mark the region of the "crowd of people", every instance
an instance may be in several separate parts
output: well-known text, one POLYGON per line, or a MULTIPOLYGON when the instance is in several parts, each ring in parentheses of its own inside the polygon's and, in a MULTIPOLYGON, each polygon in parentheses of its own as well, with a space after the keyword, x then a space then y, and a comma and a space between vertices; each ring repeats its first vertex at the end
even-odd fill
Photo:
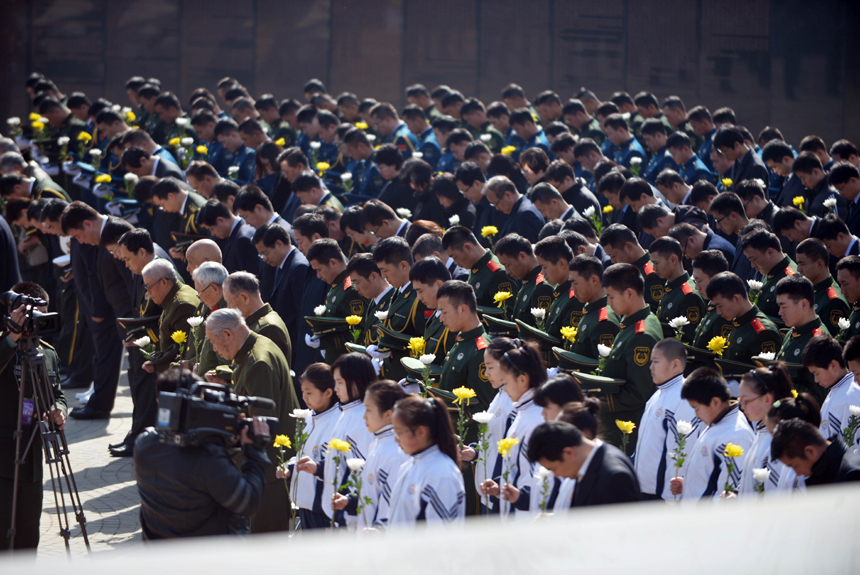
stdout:
MULTIPOLYGON (((253 95, 233 77, 181 99, 153 78, 132 77, 125 84, 128 102, 115 103, 76 92, 67 95, 38 72, 25 83, 33 106, 29 118, 9 118, 0 145, 2 288, 40 294, 61 317, 63 331, 48 339, 56 351, 58 389, 85 389, 69 418, 109 419, 125 354, 134 412, 128 436, 108 448, 115 457, 134 456, 147 539, 230 532, 301 529, 410 529, 421 523, 455 525, 471 514, 521 520, 589 505, 656 500, 694 505, 705 500, 792 495, 813 486, 860 479, 860 385, 860 156, 855 144, 808 135, 795 148, 771 125, 754 136, 729 109, 687 108, 681 98, 617 92, 604 102, 586 88, 568 99, 548 90, 531 99, 513 83, 488 105, 447 86, 409 86, 405 109, 346 92, 334 97, 318 79, 304 85, 303 101, 253 95), (206 501, 182 496, 175 483, 153 487, 158 392, 172 392, 200 380, 229 385, 237 394, 269 398, 276 407, 249 413, 278 417, 278 431, 264 454, 243 434, 245 478, 230 476, 206 501), (216 517, 200 509, 227 509, 216 517)), ((0 352, 14 358, 15 340, 10 332, 0 352)), ((3 423, 2 453, 14 440, 3 423)))

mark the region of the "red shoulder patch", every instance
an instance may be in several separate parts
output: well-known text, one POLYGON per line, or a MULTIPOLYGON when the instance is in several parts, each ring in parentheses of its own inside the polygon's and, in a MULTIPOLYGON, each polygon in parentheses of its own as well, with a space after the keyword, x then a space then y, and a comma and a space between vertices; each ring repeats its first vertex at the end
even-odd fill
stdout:
POLYGON ((535 281, 535 285, 539 285, 545 281, 545 278, 543 274, 541 273, 539 273, 536 278, 535 281))
POLYGON ((572 288, 570 288, 569 291, 569 297, 570 299, 574 299, 575 297, 575 290, 572 288))
POLYGON ((488 344, 483 336, 484 335, 482 335, 475 338, 475 343, 478 350, 482 350, 487 348, 488 344))
POLYGON ((763 330, 764 332, 765 328, 761 321, 757 318, 754 318, 751 323, 752 326, 757 334, 760 334, 763 330))
POLYGON ((425 319, 428 318, 432 317, 435 311, 436 310, 425 310, 424 315, 425 319))
POLYGON ((794 275, 797 272, 789 266, 787 266, 784 271, 785 275, 788 276, 794 275))
POLYGON ((351 277, 347 275, 344 279, 343 284, 345 290, 351 288, 352 286, 352 282, 351 277))
POLYGON ((681 286, 681 290, 684 295, 689 295, 694 292, 693 291, 689 284, 685 281, 681 286))
POLYGON ((827 293, 829 300, 833 300, 838 298, 838 295, 835 289, 831 286, 832 287, 827 288, 827 293))
POLYGON ((608 311, 607 307, 602 307, 599 313, 599 321, 604 321, 608 320, 608 311))
POLYGON ((822 335, 823 331, 819 328, 815 328, 812 332, 813 336, 817 336, 822 335))
POLYGON ((499 265, 494 261, 491 258, 486 264, 489 269, 494 273, 501 269, 499 265))
POLYGON ((645 329, 645 324, 644 320, 638 320, 635 326, 635 333, 638 334, 644 333, 645 329))
POLYGON ((652 275, 654 272, 653 266, 652 266, 651 262, 647 262, 643 267, 643 270, 646 275, 652 275))

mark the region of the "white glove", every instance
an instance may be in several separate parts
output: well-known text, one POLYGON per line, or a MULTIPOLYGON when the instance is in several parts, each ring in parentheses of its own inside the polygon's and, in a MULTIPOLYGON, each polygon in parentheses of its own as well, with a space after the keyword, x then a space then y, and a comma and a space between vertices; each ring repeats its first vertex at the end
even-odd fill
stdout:
POLYGON ((398 383, 403 389, 407 394, 420 394, 420 385, 416 382, 410 382, 403 378, 398 383))
POLYGON ((306 334, 305 337, 306 346, 316 349, 320 347, 320 342, 318 339, 314 339, 312 335, 310 334, 306 334))
POLYGON ((89 190, 92 184, 92 179, 88 176, 83 174, 79 174, 73 178, 73 183, 81 187, 89 190))
POLYGON ((547 368, 547 378, 551 378, 559 374, 559 369, 556 367, 550 367, 552 368, 547 368))
POLYGON ((379 376, 381 372, 381 360, 377 358, 372 358, 372 364, 376 373, 377 376, 379 376))
POLYGON ((383 359, 387 358, 391 356, 391 352, 378 352, 378 346, 374 345, 371 345, 366 348, 367 352, 372 358, 379 359, 383 359))
POLYGON ((60 167, 57 165, 44 165, 43 169, 48 175, 55 176, 59 174, 60 172, 60 167))
POLYGON ((72 176, 76 176, 81 174, 81 170, 79 166, 78 167, 76 163, 69 161, 62 163, 62 168, 63 172, 67 174, 72 176))
POLYGON ((112 194, 111 194, 110 190, 101 184, 96 184, 92 190, 93 195, 100 198, 106 198, 104 199, 110 198, 112 194))
POLYGON ((30 148, 30 140, 23 136, 19 136, 15 141, 16 145, 18 146, 19 150, 23 151, 30 148))
POLYGON ((118 217, 122 215, 122 206, 116 200, 106 205, 106 210, 112 215, 118 217))
POLYGON ((325 359, 326 354, 325 350, 320 350, 320 353, 323 359, 325 359))

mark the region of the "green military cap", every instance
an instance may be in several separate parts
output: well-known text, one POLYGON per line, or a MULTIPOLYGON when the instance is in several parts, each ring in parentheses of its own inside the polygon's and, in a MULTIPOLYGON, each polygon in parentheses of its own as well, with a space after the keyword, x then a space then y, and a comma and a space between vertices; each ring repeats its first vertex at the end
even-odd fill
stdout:
POLYGON ((581 372, 572 372, 570 374, 579 384, 583 391, 593 394, 608 394, 618 392, 626 383, 625 381, 581 372))
POLYGON ((599 361, 590 357, 572 352, 558 347, 553 347, 552 352, 559 361, 558 368, 563 371, 568 372, 582 371, 586 372, 590 372, 596 369, 599 365, 599 361))
POLYGON ((490 316, 496 318, 504 318, 505 312, 505 308, 500 308, 493 306, 481 306, 477 306, 477 310, 482 319, 485 319, 485 316, 490 316))
POLYGON ((396 331, 382 325, 377 325, 376 327, 379 332, 379 336, 378 347, 380 351, 397 350, 404 350, 408 348, 409 341, 413 336, 396 331))
POLYGON ((492 337, 517 337, 518 334, 517 323, 498 318, 492 315, 488 315, 484 318, 487 324, 487 333, 492 337))
POLYGON ((172 232, 171 237, 176 243, 175 247, 177 251, 182 251, 182 252, 195 242, 202 239, 207 239, 206 236, 194 234, 188 234, 176 232, 172 232))
MULTIPOLYGON (((426 367, 420 360, 412 357, 405 357, 400 359, 400 363, 407 370, 407 381, 423 382, 423 374, 426 367)), ((431 380, 438 381, 441 376, 442 371, 442 367, 436 364, 430 364, 429 367, 431 380)))
POLYGON ((345 346, 349 352, 355 352, 364 354, 369 355, 365 346, 349 342, 345 342, 345 346))
POLYGON ((159 328, 160 315, 140 318, 117 318, 117 324, 120 332, 125 334, 124 340, 129 341, 148 335, 153 339, 154 344, 158 337, 153 338, 150 332, 157 332, 159 328))
POLYGON ((688 361, 694 362, 705 363, 713 362, 717 355, 706 349, 697 348, 687 344, 684 344, 688 361))
POLYGON ((740 376, 755 368, 756 366, 737 361, 724 359, 718 357, 714 360, 720 368, 724 377, 729 376, 740 376))
POLYGON ((517 319, 516 324, 519 329, 519 335, 521 339, 534 340, 537 342, 542 349, 550 349, 561 345, 562 341, 558 338, 556 338, 543 331, 537 329, 537 328, 526 323, 521 320, 517 319))
POLYGON ((350 327, 344 318, 335 317, 313 316, 305 316, 306 321, 310 324, 312 331, 314 335, 323 335, 333 333, 348 331, 350 327))
POLYGON ((663 334, 663 338, 676 338, 676 333, 675 329, 671 327, 668 323, 662 322, 661 321, 661 325, 663 334))

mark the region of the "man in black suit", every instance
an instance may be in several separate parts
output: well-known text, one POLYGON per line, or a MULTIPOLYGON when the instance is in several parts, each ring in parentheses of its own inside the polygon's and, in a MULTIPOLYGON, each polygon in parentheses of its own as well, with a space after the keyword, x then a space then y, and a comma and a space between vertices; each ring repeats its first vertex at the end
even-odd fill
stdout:
POLYGON ((442 239, 433 234, 427 233, 420 236, 415 242, 412 247, 412 251, 413 257, 416 262, 431 257, 435 257, 445 264, 453 279, 463 281, 468 281, 469 271, 457 265, 451 257, 447 255, 442 242, 442 239))
POLYGON ((100 246, 102 231, 108 222, 108 217, 100 214, 88 205, 78 201, 71 204, 63 211, 61 218, 63 231, 71 237, 71 260, 81 311, 88 320, 88 327, 93 339, 95 356, 94 392, 85 406, 73 409, 69 416, 78 419, 108 419, 114 404, 121 366, 123 350, 116 326, 116 316, 128 317, 131 312, 132 305, 130 272, 104 248, 100 246))
MULTIPOLYGON (((307 340, 311 332, 309 324, 303 317, 315 315, 314 309, 320 305, 324 305, 330 286, 323 281, 312 268, 308 266, 303 287, 299 314, 297 347, 302 347, 302 342, 307 340)), ((309 249, 314 242, 320 239, 329 237, 329 229, 325 218, 318 214, 309 213, 296 218, 293 223, 297 249, 306 257, 309 249)), ((298 353, 293 369, 297 375, 301 374, 307 366, 312 363, 322 361, 322 354, 318 350, 305 345, 303 353, 298 353)))
POLYGON ((848 206, 845 200, 831 184, 828 173, 823 167, 820 159, 813 152, 803 152, 793 161, 793 171, 803 184, 806 189, 807 203, 803 205, 805 213, 822 218, 829 213, 835 213, 841 218, 848 218, 848 206), (831 200, 836 200, 835 206, 830 207, 831 200))
POLYGON ((390 206, 377 199, 372 199, 364 204, 361 214, 361 221, 362 231, 374 234, 377 238, 382 239, 396 236, 405 238, 410 225, 409 221, 400 217, 390 206))
MULTIPOLYGON (((573 168, 566 162, 562 160, 556 160, 551 163, 544 174, 544 181, 554 187, 564 200, 574 208, 580 215, 590 207, 594 208, 596 213, 600 213, 601 207, 597 198, 585 185, 583 180, 576 178, 573 168)), ((566 220, 569 216, 559 218, 566 220)), ((536 203, 536 200, 532 197, 532 201, 536 203)))
POLYGON ((21 281, 17 254, 16 243, 10 227, 4 217, 0 214, 0 292, 4 292, 21 281))
POLYGON ((817 428, 808 422, 797 418, 780 422, 775 429, 770 454, 773 460, 778 460, 806 478, 806 486, 816 486, 836 483, 860 481, 860 455, 848 449, 840 434, 836 434, 829 440, 825 439, 817 428))
POLYGON ((207 230, 219 245, 222 252, 222 263, 229 273, 237 271, 246 271, 256 275, 260 275, 260 261, 252 240, 255 230, 242 219, 234 215, 226 205, 213 198, 206 202, 201 209, 197 217, 198 225, 207 230))
POLYGON ((723 125, 714 136, 713 145, 719 154, 734 162, 731 175, 732 185, 732 192, 742 181, 758 179, 764 182, 769 182, 769 174, 766 166, 755 150, 745 142, 742 130, 733 125, 723 125))
POLYGON ((847 214, 844 221, 853 235, 860 235, 860 172, 857 167, 848 162, 840 162, 831 169, 829 176, 831 185, 838 191, 840 196, 847 202, 848 206, 847 214))
POLYGON ((122 164, 124 169, 141 177, 148 176, 154 176, 158 178, 171 177, 175 178, 179 181, 185 183, 185 178, 177 165, 165 159, 160 156, 151 154, 142 148, 133 148, 125 149, 122 156, 122 164))
POLYGON ((536 243, 545 221, 541 213, 529 199, 521 194, 514 183, 505 176, 495 176, 489 180, 485 187, 486 199, 499 211, 508 216, 505 224, 495 239, 497 241, 507 235, 515 233, 525 238, 532 243, 536 243))
MULTIPOLYGON (((295 366, 300 346, 299 333, 300 324, 307 324, 302 314, 302 296, 309 267, 308 259, 293 246, 285 228, 275 223, 266 223, 255 231, 253 242, 264 265, 260 281, 261 297, 263 293, 269 294, 268 298, 262 298, 280 315, 287 327, 293 347, 293 358, 288 358, 291 366, 295 366)), ((296 369, 297 376, 302 374, 296 369)))
POLYGON ((792 168, 795 156, 793 149, 785 142, 781 140, 772 140, 763 147, 761 158, 771 170, 783 178, 782 188, 774 200, 777 207, 781 208, 793 206, 793 198, 800 196, 804 196, 808 193, 799 177, 793 172, 792 168))
POLYGON ((549 421, 538 426, 532 433, 528 447, 528 457, 531 463, 539 463, 557 477, 577 480, 571 504, 576 507, 633 502, 639 501, 641 497, 640 486, 630 459, 619 449, 598 439, 592 440, 585 438, 577 427, 563 421, 549 421))

